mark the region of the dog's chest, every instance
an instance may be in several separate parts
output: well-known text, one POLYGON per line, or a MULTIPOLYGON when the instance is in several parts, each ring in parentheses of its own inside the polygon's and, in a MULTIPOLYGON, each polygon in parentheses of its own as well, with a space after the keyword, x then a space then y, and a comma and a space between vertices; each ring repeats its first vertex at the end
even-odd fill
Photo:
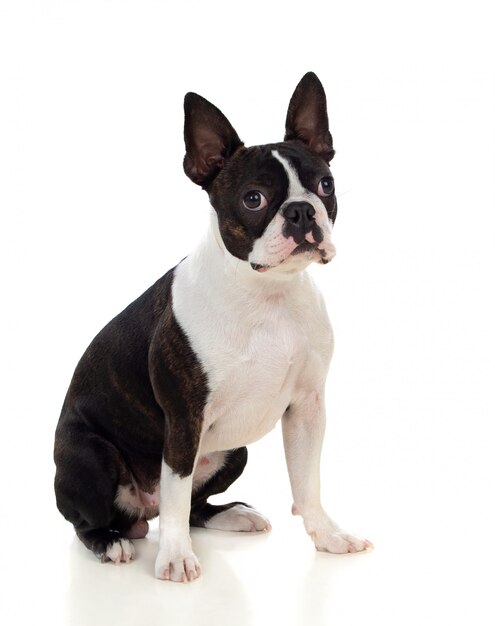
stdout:
POLYGON ((207 371, 211 390, 205 412, 205 430, 202 447, 206 452, 234 448, 254 442, 271 430, 287 408, 296 394, 301 371, 306 363, 308 346, 303 334, 296 321, 287 315, 283 315, 275 309, 267 316, 240 332, 237 325, 224 321, 221 342, 217 336, 217 349, 207 361, 207 371))
POLYGON ((257 440, 272 429, 301 389, 302 375, 308 366, 315 340, 311 333, 311 324, 306 324, 309 313, 303 299, 283 292, 248 296, 213 290, 208 291, 204 283, 191 290, 185 277, 179 274, 174 291, 174 312, 207 376, 209 391, 205 415, 205 426, 201 446, 201 453, 237 448, 257 440))

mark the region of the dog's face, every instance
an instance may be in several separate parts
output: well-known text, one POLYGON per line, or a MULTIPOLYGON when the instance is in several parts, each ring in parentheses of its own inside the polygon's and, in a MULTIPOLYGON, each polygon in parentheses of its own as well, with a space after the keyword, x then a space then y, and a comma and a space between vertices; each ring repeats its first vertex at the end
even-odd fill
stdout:
POLYGON ((328 164, 334 154, 331 136, 328 129, 325 93, 317 77, 310 72, 304 76, 292 96, 286 120, 286 133, 284 142, 246 148, 229 122, 218 109, 196 94, 187 94, 185 101, 185 130, 186 152, 184 167, 188 176, 207 191, 218 216, 218 226, 226 249, 234 256, 248 263, 258 272, 277 271, 288 272, 299 271, 312 262, 327 263, 336 254, 330 236, 337 211, 334 183, 328 164))

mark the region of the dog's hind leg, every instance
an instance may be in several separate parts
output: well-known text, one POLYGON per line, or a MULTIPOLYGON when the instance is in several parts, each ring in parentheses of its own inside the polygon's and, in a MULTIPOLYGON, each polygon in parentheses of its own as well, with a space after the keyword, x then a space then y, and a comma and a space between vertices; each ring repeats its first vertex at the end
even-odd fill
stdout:
POLYGON ((190 525, 228 531, 258 531, 271 530, 271 525, 266 517, 244 502, 233 502, 222 505, 214 505, 207 502, 209 496, 224 492, 241 474, 247 462, 247 448, 244 447, 224 453, 215 453, 199 459, 195 474, 195 480, 196 486, 193 490, 190 520, 190 525), (208 464, 216 464, 220 465, 217 471, 208 476, 208 464), (209 477, 202 480, 204 473, 209 477))
POLYGON ((102 437, 77 429, 77 432, 65 431, 62 437, 57 437, 55 448, 55 461, 58 469, 55 478, 55 491, 58 508, 65 518, 73 524, 77 535, 86 547, 92 551, 102 561, 111 561, 115 563, 128 562, 134 558, 135 552, 129 533, 137 519, 116 508, 114 502, 118 485, 122 480, 125 467, 116 448, 102 437))
POLYGON ((87 548, 91 550, 102 562, 111 561, 116 564, 129 562, 134 559, 135 555, 134 545, 130 539, 124 537, 120 532, 104 528, 99 529, 85 530, 76 530, 78 536, 87 548))

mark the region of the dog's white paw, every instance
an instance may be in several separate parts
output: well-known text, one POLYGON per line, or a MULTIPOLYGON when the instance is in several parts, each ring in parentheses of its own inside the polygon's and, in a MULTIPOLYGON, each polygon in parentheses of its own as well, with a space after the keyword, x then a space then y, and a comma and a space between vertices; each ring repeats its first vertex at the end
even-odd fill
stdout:
POLYGON ((133 543, 128 539, 122 538, 109 545, 102 557, 102 562, 112 561, 114 564, 127 563, 134 559, 135 555, 135 549, 133 543))
POLYGON ((267 531, 271 531, 271 525, 268 519, 252 507, 241 504, 236 504, 230 508, 211 517, 205 524, 206 528, 228 531, 239 531, 246 532, 267 531))
POLYGON ((199 577, 201 570, 199 562, 192 550, 191 546, 175 547, 172 545, 160 548, 155 564, 155 577, 162 580, 168 580, 176 582, 185 582, 192 581, 199 577))
POLYGON ((322 530, 311 533, 312 538, 318 551, 327 552, 337 554, 352 553, 365 551, 373 549, 373 544, 364 538, 341 531, 329 530, 322 530))
POLYGON ((304 514, 297 506, 293 504, 292 511, 293 515, 302 515, 307 533, 311 536, 317 550, 323 552, 338 554, 353 553, 367 551, 373 549, 373 544, 369 541, 361 537, 347 533, 341 529, 338 525, 329 518, 325 511, 321 509, 304 514))

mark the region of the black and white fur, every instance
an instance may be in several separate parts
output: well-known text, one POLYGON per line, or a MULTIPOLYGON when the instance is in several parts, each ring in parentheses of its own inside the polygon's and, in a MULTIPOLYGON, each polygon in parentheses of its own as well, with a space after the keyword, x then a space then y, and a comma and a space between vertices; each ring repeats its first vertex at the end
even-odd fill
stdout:
POLYGON ((372 547, 368 541, 342 531, 327 515, 320 502, 320 456, 325 427, 324 388, 334 340, 322 297, 305 270, 311 262, 328 263, 336 253, 331 239, 337 208, 333 180, 328 164, 335 152, 328 128, 325 93, 317 76, 308 72, 297 86, 289 105, 284 142, 246 148, 224 115, 204 98, 190 92, 185 99, 185 173, 208 192, 212 208, 210 228, 200 246, 107 325, 92 342, 78 364, 64 403, 55 437, 55 488, 58 508, 73 525, 82 542, 104 561, 127 562, 136 556, 132 540, 146 535, 150 518, 160 515, 159 550, 155 566, 156 577, 176 581, 194 580, 201 571, 190 540, 189 525, 240 531, 270 530, 268 519, 244 502, 210 505, 208 496, 224 491, 242 472, 247 461, 247 445, 263 437, 282 418, 284 445, 293 498, 293 513, 300 515, 318 550, 337 553, 361 551, 372 547))

